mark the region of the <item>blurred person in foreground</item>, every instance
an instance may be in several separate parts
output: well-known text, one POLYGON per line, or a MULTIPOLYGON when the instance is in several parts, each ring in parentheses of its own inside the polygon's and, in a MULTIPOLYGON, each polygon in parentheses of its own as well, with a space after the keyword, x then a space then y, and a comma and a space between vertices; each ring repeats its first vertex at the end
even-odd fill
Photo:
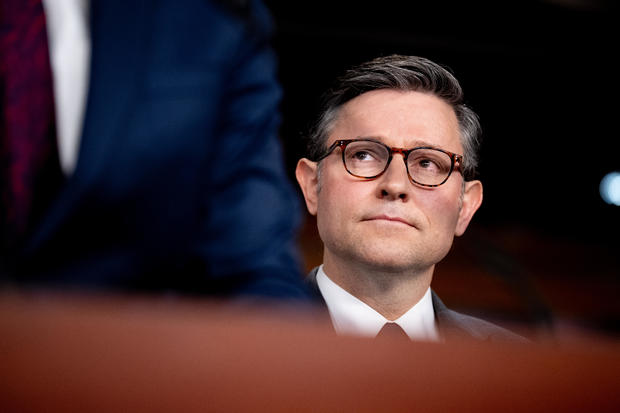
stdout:
POLYGON ((295 242, 299 207, 292 185, 286 175, 278 136, 281 89, 276 76, 276 59, 270 45, 271 19, 261 1, 198 0, 185 2, 50 0, 3 0, 0 41, 3 110, 1 150, 2 196, 2 244, 0 273, 5 285, 27 285, 132 292, 175 292, 223 297, 307 298, 295 242), (40 87, 53 85, 54 99, 43 98, 40 87), (47 65, 51 67, 51 75, 28 74, 47 65), (33 129, 43 130, 42 137, 25 136, 33 129), (46 149, 46 157, 33 153, 37 149, 46 149))
POLYGON ((462 90, 456 78, 445 68, 427 59, 413 56, 391 55, 364 63, 346 72, 325 95, 321 114, 310 137, 309 156, 298 161, 296 173, 309 213, 316 216, 319 234, 324 244, 323 264, 311 271, 307 281, 314 289, 317 299, 325 302, 337 333, 373 337, 390 333, 414 340, 441 341, 457 336, 490 341, 525 341, 525 339, 501 327, 448 309, 430 288, 435 266, 450 250, 454 236, 462 235, 483 199, 482 183, 475 178, 480 131, 478 116, 463 103, 462 90))

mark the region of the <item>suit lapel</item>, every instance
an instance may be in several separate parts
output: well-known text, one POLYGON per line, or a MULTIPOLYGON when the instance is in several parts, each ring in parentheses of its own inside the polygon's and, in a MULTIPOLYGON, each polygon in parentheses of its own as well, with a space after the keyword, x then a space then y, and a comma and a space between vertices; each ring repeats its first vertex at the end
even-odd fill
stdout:
POLYGON ((131 99, 136 93, 139 83, 137 79, 145 59, 141 54, 144 50, 143 41, 145 14, 144 0, 92 0, 90 10, 91 56, 89 86, 82 134, 76 168, 42 221, 37 231, 32 238, 28 250, 36 250, 38 246, 51 236, 67 217, 71 216, 87 188, 104 170, 106 159, 114 154, 114 145, 123 134, 122 129, 126 123, 126 117, 131 108, 131 99))
POLYGON ((431 290, 434 313, 438 330, 444 340, 447 336, 462 335, 463 331, 460 327, 458 322, 452 315, 451 311, 444 304, 434 291, 431 290))
POLYGON ((469 339, 484 340, 486 337, 481 336, 471 321, 471 317, 468 318, 459 313, 449 309, 444 304, 434 291, 431 290, 432 294, 433 307, 435 314, 437 326, 441 336, 444 340, 459 339, 469 339))
POLYGON ((326 307, 326 304, 318 286, 316 278, 319 266, 313 268, 304 280, 305 283, 311 293, 312 297, 317 304, 320 304, 326 307))
POLYGON ((93 178, 101 169, 107 156, 112 156, 116 139, 122 135, 121 130, 126 124, 126 118, 131 108, 131 100, 136 94, 138 76, 145 62, 141 54, 144 50, 143 39, 144 5, 142 0, 124 1, 99 0, 91 3, 91 30, 92 52, 90 85, 83 133, 75 176, 86 181, 93 178))
POLYGON ((321 293, 316 280, 317 273, 319 266, 313 268, 305 278, 304 281, 310 292, 312 298, 314 302, 318 307, 321 310, 322 316, 326 317, 333 331, 335 332, 334 326, 333 326, 325 300, 321 293))

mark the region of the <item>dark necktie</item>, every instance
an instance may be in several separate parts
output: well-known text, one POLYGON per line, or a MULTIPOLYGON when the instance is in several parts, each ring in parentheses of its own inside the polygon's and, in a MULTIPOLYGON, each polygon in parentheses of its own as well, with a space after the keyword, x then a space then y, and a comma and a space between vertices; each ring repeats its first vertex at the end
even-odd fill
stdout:
POLYGON ((377 335, 377 338, 405 339, 409 340, 409 338, 401 326, 396 323, 392 322, 386 322, 377 335))
POLYGON ((60 186, 62 179, 55 133, 53 88, 44 13, 41 0, 1 0, 0 5, 0 185, 0 230, 2 247, 12 249, 22 241, 60 186))

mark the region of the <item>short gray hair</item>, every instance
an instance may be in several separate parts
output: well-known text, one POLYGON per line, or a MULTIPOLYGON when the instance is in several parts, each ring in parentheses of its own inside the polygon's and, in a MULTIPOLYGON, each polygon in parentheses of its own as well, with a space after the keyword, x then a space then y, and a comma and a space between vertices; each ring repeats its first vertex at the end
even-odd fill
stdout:
POLYGON ((461 141, 464 148, 463 175, 467 181, 475 176, 478 163, 478 153, 480 144, 481 128, 478 117, 474 111, 464 104, 463 91, 458 81, 448 69, 423 57, 399 55, 391 55, 374 59, 352 68, 337 80, 336 84, 323 95, 320 115, 308 137, 308 154, 311 160, 318 160, 326 150, 326 142, 343 105, 358 96, 370 91, 382 89, 390 89, 406 91, 419 91, 433 94, 447 103, 454 109, 459 125, 461 141))

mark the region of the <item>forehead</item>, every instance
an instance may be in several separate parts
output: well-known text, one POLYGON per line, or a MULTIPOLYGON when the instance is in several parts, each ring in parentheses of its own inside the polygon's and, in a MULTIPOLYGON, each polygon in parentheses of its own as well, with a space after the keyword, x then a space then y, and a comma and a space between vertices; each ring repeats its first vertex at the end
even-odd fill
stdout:
POLYGON ((386 89, 368 92, 356 97, 343 105, 336 119, 327 142, 328 146, 337 139, 373 138, 378 139, 390 146, 409 148, 416 146, 427 145, 439 147, 457 153, 463 153, 463 148, 459 138, 458 122, 453 108, 444 101, 432 94, 414 91, 403 91, 386 89))

